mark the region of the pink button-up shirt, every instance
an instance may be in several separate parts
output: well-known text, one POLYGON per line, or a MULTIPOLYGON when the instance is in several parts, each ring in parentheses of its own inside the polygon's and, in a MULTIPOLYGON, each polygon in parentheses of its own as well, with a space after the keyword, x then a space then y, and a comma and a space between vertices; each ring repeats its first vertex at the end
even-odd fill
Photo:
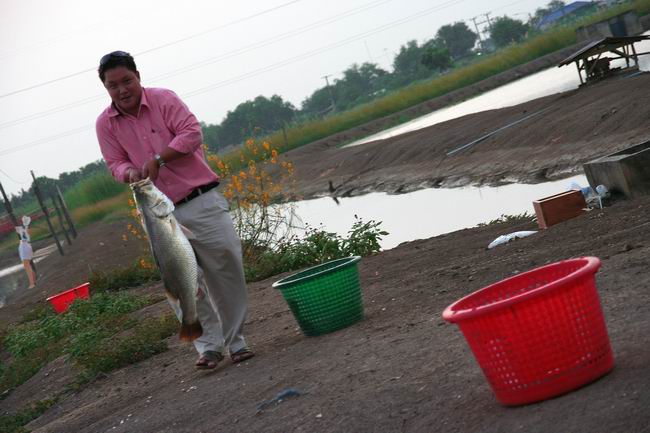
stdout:
POLYGON ((218 176, 213 172, 206 162, 202 147, 202 132, 198 121, 176 94, 170 90, 159 88, 143 88, 140 110, 137 117, 121 112, 112 104, 101 113, 96 122, 96 131, 101 151, 105 160, 115 179, 124 183, 125 171, 130 168, 141 169, 145 163, 168 146, 177 151, 187 155, 170 162, 160 169, 155 185, 174 202, 184 198, 195 188, 218 180, 218 176))

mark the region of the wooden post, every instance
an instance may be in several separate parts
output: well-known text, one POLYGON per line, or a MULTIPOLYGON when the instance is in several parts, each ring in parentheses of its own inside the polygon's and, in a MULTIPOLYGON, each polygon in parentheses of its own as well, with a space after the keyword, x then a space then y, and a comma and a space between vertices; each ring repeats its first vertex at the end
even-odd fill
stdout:
POLYGON ((54 207, 56 211, 59 222, 64 235, 66 239, 68 245, 72 244, 70 237, 67 230, 66 230, 63 219, 62 213, 56 200, 55 196, 51 196, 51 199, 54 207))
POLYGON ((581 84, 584 84, 583 77, 582 79, 581 69, 579 64, 579 60, 575 62, 578 72, 581 84))
POLYGON ((57 194, 61 207, 63 213, 70 229, 74 238, 78 237, 77 236, 77 232, 68 210, 68 209, 63 196, 57 184, 56 186, 57 194))
POLYGON ((4 202, 6 211, 9 215, 14 227, 21 225, 18 221, 13 211, 13 209, 10 200, 9 200, 1 183, 0 184, 0 191, 3 197, 4 202))
POLYGON ((635 64, 638 69, 639 66, 638 57, 634 44, 631 44, 631 50, 633 54, 632 57, 634 60, 635 64))
POLYGON ((39 186, 35 176, 31 169, 30 172, 34 181, 34 191, 38 201, 45 216, 50 231, 54 239, 60 254, 63 256, 64 252, 54 229, 51 222, 48 212, 41 195, 39 186))
POLYGON ((288 139, 286 129, 286 123, 283 123, 282 128, 284 139, 284 145, 285 143, 284 149, 285 151, 289 150, 288 145, 288 139))

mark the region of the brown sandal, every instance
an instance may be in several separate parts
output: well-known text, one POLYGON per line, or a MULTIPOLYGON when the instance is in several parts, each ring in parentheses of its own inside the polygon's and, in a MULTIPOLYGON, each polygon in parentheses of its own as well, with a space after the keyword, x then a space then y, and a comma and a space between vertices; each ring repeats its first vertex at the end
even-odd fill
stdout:
POLYGON ((248 348, 243 348, 234 353, 230 354, 231 359, 233 363, 240 363, 249 359, 250 359, 255 356, 254 352, 248 348))
POLYGON ((223 360, 224 356, 220 353, 215 351, 206 351, 200 356, 195 365, 199 369, 212 369, 216 368, 219 362, 223 360))

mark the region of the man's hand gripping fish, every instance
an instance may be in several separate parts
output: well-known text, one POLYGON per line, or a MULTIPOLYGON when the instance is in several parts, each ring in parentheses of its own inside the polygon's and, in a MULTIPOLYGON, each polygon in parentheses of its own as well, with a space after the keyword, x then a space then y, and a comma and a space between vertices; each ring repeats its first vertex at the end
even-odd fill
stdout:
POLYGON ((149 239, 152 253, 161 274, 166 293, 171 302, 179 302, 182 313, 181 326, 179 338, 184 341, 192 341, 201 336, 203 331, 197 315, 196 299, 198 288, 198 267, 195 255, 190 243, 184 232, 191 236, 190 232, 179 224, 173 214, 174 205, 148 178, 143 180, 130 184, 144 227, 149 239))

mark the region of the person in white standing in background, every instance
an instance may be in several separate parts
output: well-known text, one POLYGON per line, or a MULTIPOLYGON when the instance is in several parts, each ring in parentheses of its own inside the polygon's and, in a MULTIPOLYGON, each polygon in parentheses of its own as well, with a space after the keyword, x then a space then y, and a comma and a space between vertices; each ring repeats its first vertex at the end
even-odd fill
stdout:
POLYGON ((31 220, 29 216, 22 216, 22 226, 15 227, 20 239, 18 250, 20 258, 27 274, 29 281, 29 289, 35 288, 36 276, 33 268, 31 262, 33 258, 33 251, 30 242, 31 239, 28 231, 31 220))

